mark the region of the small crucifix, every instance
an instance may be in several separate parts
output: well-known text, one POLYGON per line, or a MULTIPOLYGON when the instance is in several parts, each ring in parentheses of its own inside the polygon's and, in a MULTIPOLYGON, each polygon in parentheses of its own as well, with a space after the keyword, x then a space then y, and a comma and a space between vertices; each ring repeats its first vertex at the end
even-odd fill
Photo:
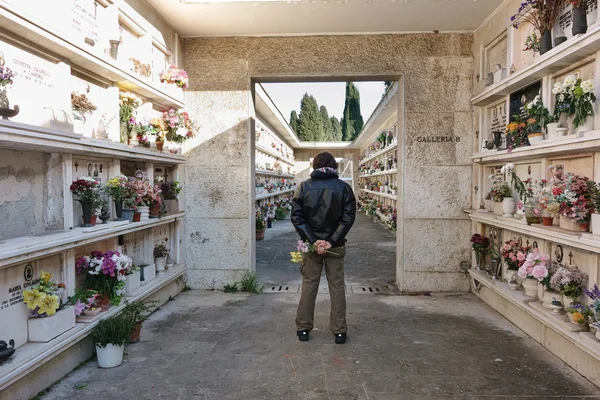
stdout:
POLYGON ((572 265, 573 265, 573 257, 574 257, 572 252, 570 250, 569 256, 568 254, 569 258, 569 264, 572 265))
POLYGON ((78 167, 79 165, 77 161, 76 161, 74 165, 77 173, 78 170, 78 167))
POLYGON ((526 247, 529 247, 529 241, 527 238, 526 243, 526 247))

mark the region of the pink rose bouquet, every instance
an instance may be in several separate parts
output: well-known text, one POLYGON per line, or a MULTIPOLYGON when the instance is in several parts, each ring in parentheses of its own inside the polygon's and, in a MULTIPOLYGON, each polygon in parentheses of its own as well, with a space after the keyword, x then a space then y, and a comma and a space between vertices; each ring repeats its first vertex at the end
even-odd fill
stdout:
POLYGON ((526 256, 525 260, 519 269, 517 273, 520 278, 525 279, 535 279, 541 282, 541 281, 548 276, 548 271, 547 264, 549 260, 549 256, 542 254, 540 254, 538 249, 533 249, 533 251, 526 256))

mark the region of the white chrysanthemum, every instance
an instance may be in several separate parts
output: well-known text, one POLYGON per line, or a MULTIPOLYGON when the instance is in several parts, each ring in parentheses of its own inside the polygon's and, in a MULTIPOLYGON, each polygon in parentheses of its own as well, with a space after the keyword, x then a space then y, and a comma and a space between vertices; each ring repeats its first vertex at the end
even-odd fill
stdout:
POLYGON ((561 103, 562 102, 565 100, 565 95, 563 94, 559 94, 558 99, 561 103))
POLYGON ((575 86, 577 82, 577 78, 573 75, 567 75, 569 76, 565 77, 563 84, 566 90, 572 90, 575 86))
POLYGON ((554 95, 565 92, 564 91, 564 88, 562 84, 560 82, 556 82, 552 91, 554 95))
POLYGON ((510 172, 510 171, 514 170, 515 167, 513 163, 507 163, 505 167, 506 167, 506 172, 510 172))
POLYGON ((584 93, 591 93, 594 89, 594 84, 593 80, 587 80, 581 83, 581 87, 584 93))

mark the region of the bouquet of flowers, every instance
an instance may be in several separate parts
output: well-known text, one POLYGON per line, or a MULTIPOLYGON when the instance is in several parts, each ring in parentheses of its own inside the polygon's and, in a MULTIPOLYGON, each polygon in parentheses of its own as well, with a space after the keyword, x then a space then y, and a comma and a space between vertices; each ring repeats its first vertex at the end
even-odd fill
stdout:
POLYGON ((163 119, 167 128, 167 134, 166 136, 168 140, 178 143, 182 143, 188 139, 195 137, 198 129, 194 122, 185 111, 178 111, 172 109, 163 112, 163 119))
POLYGON ((540 282, 544 280, 549 274, 548 269, 546 264, 549 260, 549 256, 542 254, 540 254, 538 249, 532 249, 534 250, 526 255, 525 262, 519 268, 517 273, 520 278, 525 279, 535 279, 540 282))
POLYGON ((62 309, 65 305, 62 301, 62 299, 65 287, 64 283, 58 283, 51 280, 51 274, 42 271, 40 275, 39 283, 29 289, 24 289, 23 294, 24 302, 30 311, 30 318, 40 318, 52 316, 58 311, 62 309))
POLYGON ((537 35, 538 34, 534 31, 531 35, 527 36, 524 44, 525 46, 526 47, 522 50, 525 51, 533 51, 534 53, 538 53, 540 52, 541 44, 541 38, 537 35))
POLYGON ((128 200, 133 203, 134 206, 150 206, 157 201, 162 202, 160 198, 160 194, 150 182, 145 172, 141 170, 138 170, 133 177, 129 178, 129 183, 128 183, 132 196, 128 200))
POLYGON ((562 7, 565 0, 526 0, 521 3, 517 13, 511 17, 511 24, 517 30, 521 24, 526 23, 531 24, 535 28, 537 32, 542 33, 546 31, 551 31, 562 7))
POLYGON ((490 243, 489 239, 477 233, 474 233, 469 241, 472 243, 472 248, 474 252, 481 255, 485 255, 489 251, 490 243))
POLYGON ((595 323, 600 323, 600 290, 597 284, 594 284, 593 290, 584 289, 584 293, 593 301, 590 305, 590 308, 594 314, 593 318, 595 323))
POLYGON ((83 176, 78 179, 71 184, 70 189, 74 196, 76 200, 82 203, 96 203, 100 197, 100 186, 99 182, 92 178, 83 176))
POLYGON ((586 325, 588 319, 594 315, 591 309, 583 304, 578 302, 574 302, 567 309, 568 314, 569 312, 570 320, 573 322, 580 325, 586 325))
POLYGON ((546 130, 548 124, 554 122, 554 118, 547 108, 543 104, 541 100, 538 94, 531 102, 526 104, 525 108, 529 116, 535 120, 529 125, 533 125, 532 131, 537 131, 536 127, 537 128, 542 128, 546 130))
POLYGON ((531 246, 524 246, 520 245, 517 241, 513 240, 509 240, 502 245, 501 252, 501 257, 503 258, 507 265, 508 270, 518 271, 525 262, 528 254, 531 250, 531 246))
POLYGON ((118 305, 124 290, 126 276, 132 274, 136 269, 131 258, 116 251, 109 251, 105 253, 98 251, 94 251, 88 256, 79 257, 76 261, 76 268, 79 274, 85 274, 85 282, 88 288, 92 289, 103 295, 108 296, 113 304, 118 305))
POLYGON ((553 189, 553 193, 556 197, 557 202, 560 204, 558 213, 563 217, 573 219, 577 221, 589 221, 591 215, 595 209, 591 197, 591 190, 593 183, 586 177, 582 177, 578 175, 568 174, 562 185, 555 185, 553 189))
POLYGON ((553 289, 557 290, 562 294, 572 299, 575 303, 583 292, 583 283, 588 279, 587 274, 583 273, 575 266, 571 267, 560 267, 556 270, 551 279, 550 284, 553 289))
POLYGON ((128 179, 125 175, 118 175, 108 180, 105 187, 108 194, 116 202, 123 201, 127 194, 130 189, 128 179))
POLYGON ((85 315, 87 311, 91 311, 97 308, 95 304, 96 297, 100 296, 96 291, 87 289, 87 290, 76 289, 74 295, 69 298, 69 303, 73 305, 77 316, 84 314, 85 315))
POLYGON ((160 187, 163 195, 164 200, 173 200, 177 199, 177 195, 181 192, 181 188, 178 181, 167 181, 162 183, 161 183, 160 187))
POLYGON ((575 128, 583 126, 587 117, 594 115, 593 103, 597 100, 594 94, 594 84, 593 80, 589 80, 583 81, 574 75, 567 75, 563 82, 556 82, 554 86, 553 91, 556 97, 555 106, 555 114, 558 119, 562 114, 569 115, 576 115, 573 123, 575 128))
POLYGON ((189 84, 188 76, 185 70, 176 68, 176 66, 172 64, 168 68, 167 70, 163 71, 159 74, 159 78, 161 83, 175 84, 178 88, 179 87, 183 89, 187 89, 189 84))
MULTIPOLYGON (((299 240, 297 244, 297 251, 290 252, 291 257, 291 261, 295 263, 299 263, 303 261, 304 256, 308 254, 313 254, 317 252, 318 246, 299 240)), ((327 250, 326 253, 328 254, 337 255, 339 254, 327 250)))
POLYGON ((3 65, 0 65, 0 87, 4 87, 7 86, 12 85, 13 81, 17 74, 9 68, 3 65))

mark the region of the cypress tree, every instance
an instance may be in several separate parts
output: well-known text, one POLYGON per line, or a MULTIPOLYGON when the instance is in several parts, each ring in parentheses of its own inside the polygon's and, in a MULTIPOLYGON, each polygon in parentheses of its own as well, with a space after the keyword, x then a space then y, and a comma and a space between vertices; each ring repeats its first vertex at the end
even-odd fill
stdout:
POLYGON ((332 123, 332 122, 328 114, 328 110, 327 109, 323 104, 320 108, 320 113, 322 118, 323 124, 323 135, 321 139, 319 140, 324 141, 329 141, 333 140, 332 123))
POLYGON ((353 141, 362 129, 364 124, 360 109, 360 96, 358 88, 351 82, 347 82, 346 87, 346 96, 343 116, 341 121, 342 131, 342 141, 353 141))
POLYGON ((299 119, 297 114, 295 110, 294 109, 291 113, 290 118, 290 126, 295 133, 298 134, 299 119))
POLYGON ((353 91, 353 95, 351 101, 350 115, 352 119, 354 127, 354 133, 350 140, 354 140, 360 133, 364 125, 364 121, 361 113, 360 106, 360 94, 358 88, 352 84, 353 91))
POLYGON ((351 90, 351 85, 353 86, 352 82, 346 82, 345 104, 342 119, 341 118, 342 140, 347 141, 352 140, 350 139, 354 134, 353 129, 354 129, 353 125, 351 121, 350 112, 350 99, 352 91, 351 90))
POLYGON ((320 111, 318 105, 314 96, 306 94, 302 97, 298 127, 298 135, 300 140, 305 141, 319 141, 323 134, 323 123, 320 111))
POLYGON ((332 141, 341 141, 342 139, 342 127, 338 119, 334 116, 332 118, 331 116, 332 136, 332 141))

